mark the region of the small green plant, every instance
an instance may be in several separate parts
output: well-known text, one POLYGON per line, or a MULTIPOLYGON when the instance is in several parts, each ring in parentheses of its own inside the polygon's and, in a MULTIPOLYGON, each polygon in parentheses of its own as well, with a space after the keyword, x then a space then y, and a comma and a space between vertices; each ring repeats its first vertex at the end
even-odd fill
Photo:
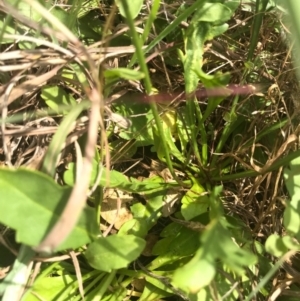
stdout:
MULTIPOLYGON (((0 292, 4 301, 19 300, 113 300, 136 299, 140 301, 162 300, 176 297, 181 300, 264 300, 277 297, 278 288, 272 278, 282 265, 287 272, 286 264, 299 249, 298 163, 300 152, 292 149, 296 141, 295 118, 290 116, 278 85, 257 85, 268 75, 277 76, 274 66, 268 60, 273 54, 269 48, 262 54, 259 47, 265 18, 273 20, 277 28, 281 28, 274 10, 276 5, 273 1, 197 0, 192 3, 177 4, 156 0, 149 4, 142 1, 117 1, 113 3, 86 1, 43 2, 30 0, 4 1, 0 8, 1 71, 0 80, 3 88, 0 95, 2 146, 0 157, 6 166, 0 168, 0 221, 3 226, 1 251, 12 250, 16 255, 14 262, 8 257, 1 262, 1 268, 11 266, 8 274, 0 282, 0 292), (283 166, 283 176, 288 193, 281 188, 283 166), (244 26, 237 26, 241 18, 246 20, 244 26), (220 53, 216 50, 221 44, 226 47, 220 53), (244 56, 238 57, 238 50, 243 50, 244 56)), ((291 292, 298 292, 297 285, 289 287, 291 292)), ((290 11, 295 2, 290 1, 286 8, 290 11)), ((273 32, 262 33, 273 39, 273 32)), ((297 23, 293 28, 297 34, 297 23)))

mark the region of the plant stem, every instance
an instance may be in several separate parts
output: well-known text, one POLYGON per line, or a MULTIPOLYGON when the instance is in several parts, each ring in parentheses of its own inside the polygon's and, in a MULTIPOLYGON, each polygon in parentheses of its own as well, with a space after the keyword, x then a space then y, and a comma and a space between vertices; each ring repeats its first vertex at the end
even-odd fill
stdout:
POLYGON ((156 127, 160 136, 163 149, 165 157, 166 163, 173 177, 179 184, 184 185, 184 184, 175 174, 170 155, 168 147, 163 130, 162 123, 158 111, 156 103, 153 101, 151 96, 152 92, 152 86, 147 65, 142 48, 142 41, 135 29, 134 21, 132 17, 126 0, 123 0, 122 2, 128 25, 132 36, 133 42, 136 48, 136 54, 138 61, 140 65, 140 70, 145 74, 144 83, 146 92, 150 97, 150 107, 154 117, 156 127))

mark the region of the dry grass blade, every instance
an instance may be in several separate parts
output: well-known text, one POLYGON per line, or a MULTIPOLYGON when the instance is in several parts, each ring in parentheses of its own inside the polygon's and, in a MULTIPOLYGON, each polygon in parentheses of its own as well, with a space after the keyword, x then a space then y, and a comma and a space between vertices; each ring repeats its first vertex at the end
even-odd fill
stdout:
MULTIPOLYGON (((86 55, 94 81, 94 86, 88 96, 91 101, 91 108, 90 119, 87 142, 85 150, 85 156, 83 160, 82 173, 82 178, 80 182, 76 182, 68 203, 59 220, 41 244, 35 249, 40 252, 46 251, 52 253, 57 246, 66 238, 75 225, 78 219, 80 213, 85 204, 85 200, 87 196, 87 192, 89 184, 89 179, 92 167, 92 161, 94 156, 95 146, 98 134, 98 126, 100 119, 101 106, 103 106, 103 101, 99 93, 99 83, 97 79, 97 71, 92 60, 83 44, 78 40, 70 30, 54 17, 41 5, 37 1, 27 0, 25 1, 38 12, 61 34, 65 36, 67 40, 77 47, 86 55)), ((56 74, 56 72, 62 67, 58 66, 45 75, 40 76, 35 82, 30 81, 23 84, 20 89, 3 104, 6 105, 23 94, 28 87, 28 85, 33 85, 36 87, 56 74)))
POLYGON ((82 276, 78 259, 75 252, 74 251, 70 251, 70 253, 69 253, 73 263, 75 270, 78 283, 79 290, 82 300, 85 300, 83 285, 82 276))
POLYGON ((34 79, 26 81, 18 86, 17 88, 12 91, 9 95, 5 94, 0 97, 0 110, 12 103, 15 100, 29 91, 33 91, 39 89, 39 86, 47 81, 57 74, 57 72, 63 67, 61 66, 56 66, 56 67, 48 72, 43 74, 39 76, 34 79))
POLYGON ((85 149, 85 156, 82 163, 80 180, 76 182, 67 204, 58 221, 47 236, 36 249, 36 251, 49 253, 53 252, 58 245, 64 240, 74 227, 83 208, 84 207, 90 180, 89 176, 90 176, 92 169, 92 161, 94 157, 95 147, 98 134, 97 127, 100 117, 100 101, 98 100, 99 94, 94 90, 92 90, 90 96, 92 103, 90 118, 90 123, 88 129, 88 134, 89 134, 85 149))

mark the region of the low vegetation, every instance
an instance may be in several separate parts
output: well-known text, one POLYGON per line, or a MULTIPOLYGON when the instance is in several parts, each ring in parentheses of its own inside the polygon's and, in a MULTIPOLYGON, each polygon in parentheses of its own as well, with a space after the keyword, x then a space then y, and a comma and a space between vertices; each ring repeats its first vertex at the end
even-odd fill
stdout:
POLYGON ((296 1, 248 0, 143 1, 139 0, 121 1, 69 0, 63 1, 7 0, 0 3, 0 105, 1 109, 0 188, 0 253, 0 293, 4 301, 21 300, 137 300, 141 301, 170 300, 214 301, 218 300, 298 300, 300 267, 298 254, 300 233, 298 122, 299 118, 298 47, 299 33, 296 1))

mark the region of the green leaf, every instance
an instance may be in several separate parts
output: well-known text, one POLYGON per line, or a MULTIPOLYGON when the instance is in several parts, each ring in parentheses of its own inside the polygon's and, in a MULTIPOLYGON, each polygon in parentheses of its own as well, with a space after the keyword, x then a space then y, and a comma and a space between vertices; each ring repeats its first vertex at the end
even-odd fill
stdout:
MULTIPOLYGON (((217 290, 211 290, 210 287, 205 287, 198 292, 195 300, 201 301, 203 300, 212 301, 217 300, 221 300, 224 295, 227 297, 223 300, 230 301, 234 301, 238 300, 239 293, 239 289, 237 288, 233 291, 232 283, 231 279, 235 279, 235 275, 229 274, 226 269, 223 274, 220 272, 216 274, 214 278, 214 282, 217 283, 217 290), (229 294, 230 290, 232 292, 229 294), (228 278, 232 278, 230 279, 230 281, 228 278)), ((243 279, 238 280, 242 282, 243 290, 244 297, 251 289, 251 283, 247 277, 243 277, 243 279)), ((219 270, 223 270, 222 267, 219 267, 219 270)))
MULTIPOLYGON (((42 23, 45 23, 45 20, 43 20, 42 15, 36 11, 35 7, 24 1, 8 1, 13 5, 17 5, 18 12, 22 15, 29 18, 31 21, 35 21, 42 25, 42 23)), ((39 0, 38 3, 42 5, 47 9, 51 7, 51 3, 49 1, 48 3, 44 1, 39 0)))
POLYGON ((140 255, 144 248, 147 243, 142 239, 133 235, 113 235, 111 236, 98 238, 98 239, 89 245, 87 251, 85 252, 85 256, 90 265, 94 268, 101 271, 110 272, 117 269, 125 268, 140 255))
MULTIPOLYGON (((98 13, 97 9, 95 9, 90 11, 84 16, 80 17, 77 22, 77 27, 79 38, 82 40, 88 41, 90 44, 92 41, 96 42, 102 39, 102 32, 104 24, 103 20, 99 19, 98 17, 98 13)), ((88 2, 84 2, 90 4, 92 1, 91 0, 88 2)))
POLYGON ((241 4, 240 0, 231 0, 229 1, 224 1, 226 2, 222 4, 226 6, 233 12, 241 5, 241 4))
POLYGON ((176 286, 190 293, 194 294, 200 291, 200 289, 204 287, 210 283, 214 277, 216 273, 215 263, 211 255, 204 250, 205 249, 200 249, 193 258, 190 262, 183 267, 176 270, 174 274, 173 281, 176 286))
POLYGON ((146 220, 144 219, 140 219, 134 218, 124 223, 121 227, 118 233, 118 235, 126 235, 131 234, 142 238, 146 236, 148 232, 148 225, 146 220))
POLYGON ((176 270, 174 276, 174 281, 175 285, 184 290, 193 293, 197 293, 205 286, 209 284, 215 275, 216 265, 216 260, 219 259, 223 261, 232 271, 242 274, 244 270, 243 266, 248 266, 254 264, 256 261, 256 257, 251 253, 240 248, 232 241, 230 233, 218 220, 213 220, 207 227, 207 228, 203 233, 201 237, 201 246, 191 261, 184 266, 176 270))
POLYGON ((187 114, 187 107, 178 107, 177 109, 178 115, 177 122, 176 127, 177 125, 177 134, 180 141, 182 152, 184 155, 187 151, 187 146, 190 141, 191 132, 190 134, 191 129, 186 127, 188 117, 187 114))
MULTIPOLYGON (((70 106, 70 107, 77 104, 76 100, 74 98, 71 94, 72 93, 67 93, 62 87, 58 86, 47 86, 43 88, 41 92, 41 96, 45 101, 48 106, 55 111, 59 113, 59 107, 62 106, 70 106)), ((68 110, 64 110, 63 113, 66 114, 68 113, 68 110)))
POLYGON ((30 290, 31 293, 27 294, 23 301, 38 301, 42 298, 45 300, 57 300, 61 294, 63 294, 68 286, 77 282, 76 276, 69 273, 65 273, 62 275, 58 275, 50 277, 44 277, 36 280, 33 286, 30 290))
POLYGON ((203 214, 201 213, 207 212, 209 205, 209 199, 207 195, 205 194, 205 190, 203 186, 199 183, 195 182, 191 188, 186 193, 183 197, 182 199, 182 203, 181 212, 185 220, 190 220, 197 216, 203 214))
POLYGON ((136 152, 137 151, 137 147, 135 141, 124 141, 123 139, 119 139, 109 143, 110 158, 111 157, 112 158, 112 162, 126 161, 132 158, 136 152))
MULTIPOLYGON (((0 189, 1 193, 0 208, 0 222, 17 231, 16 240, 21 243, 31 246, 37 246, 52 228, 59 218, 67 202, 71 192, 71 188, 67 187, 62 187, 57 184, 49 177, 40 172, 23 169, 14 170, 0 169, 0 189)), ((98 233, 98 227, 96 221, 95 212, 90 208, 86 207, 83 211, 79 221, 68 238, 58 247, 57 251, 61 250, 78 248, 94 239, 98 233)))
POLYGON ((277 257, 283 256, 288 250, 284 243, 283 243, 282 239, 279 235, 275 234, 273 234, 269 236, 265 244, 266 251, 271 254, 277 257))
POLYGON ((146 208, 143 204, 139 203, 134 203, 136 204, 133 204, 130 208, 131 213, 133 214, 134 218, 142 218, 144 217, 146 212, 146 208))
MULTIPOLYGON (((160 300, 164 298, 172 296, 174 294, 166 292, 166 290, 163 290, 158 287, 147 281, 146 283, 141 296, 140 296, 138 300, 141 301, 155 301, 160 300)), ((149 277, 146 277, 146 278, 148 281, 149 277)))
MULTIPOLYGON (((168 122, 164 113, 163 117, 165 117, 162 121, 163 128, 164 132, 164 137, 166 141, 168 148, 169 148, 169 152, 181 162, 184 163, 186 162, 186 157, 181 153, 183 152, 179 151, 174 142, 173 134, 176 134, 175 130, 177 125, 173 126, 176 121, 175 117, 171 118, 168 122)), ((165 161, 164 157, 165 153, 163 146, 161 135, 160 136, 156 126, 154 124, 152 128, 154 140, 154 147, 150 150, 156 152, 158 157, 161 161, 165 161)))
POLYGON ((286 247, 290 250, 297 250, 297 252, 300 248, 300 245, 297 243, 293 237, 286 235, 283 238, 282 236, 282 241, 286 247))
POLYGON ((295 241, 292 237, 288 236, 281 237, 277 234, 273 234, 268 237, 268 238, 265 245, 266 251, 271 254, 277 257, 281 257, 282 256, 290 250, 294 250, 296 251, 300 250, 300 246, 295 241))
POLYGON ((129 128, 120 132, 119 136, 126 140, 136 139, 136 147, 143 146, 151 145, 154 143, 153 140, 152 126, 151 124, 154 118, 151 110, 148 104, 141 105, 141 103, 134 100, 144 97, 137 94, 128 95, 120 100, 116 106, 114 111, 124 117, 130 119, 132 123, 129 128))
MULTIPOLYGON (((80 20, 84 17, 88 15, 89 17, 89 13, 94 13, 96 15, 92 14, 92 16, 98 16, 100 15, 97 15, 97 9, 99 9, 99 4, 97 0, 90 0, 88 1, 84 1, 80 2, 80 9, 78 12, 78 13, 77 17, 81 19, 80 20), (96 13, 94 12, 96 11, 96 13)), ((93 19, 96 19, 90 17, 91 21, 96 21, 93 19)), ((96 24, 98 23, 96 22, 95 22, 96 24)))
POLYGON ((226 92, 229 96, 232 92, 224 87, 225 86, 229 83, 230 79, 230 75, 229 73, 221 74, 217 73, 214 75, 209 75, 205 73, 200 69, 195 70, 199 78, 205 87, 205 88, 210 89, 213 91, 214 88, 221 89, 222 87, 222 93, 224 90, 224 95, 217 97, 208 97, 208 104, 204 114, 203 113, 202 122, 204 122, 211 114, 226 97, 226 92))
POLYGON ((144 78, 145 77, 144 73, 140 72, 140 71, 128 69, 126 68, 115 68, 113 69, 109 69, 105 70, 104 75, 106 78, 110 78, 119 79, 119 78, 127 80, 139 80, 144 78))
MULTIPOLYGON (((80 84, 84 87, 89 87, 89 83, 83 67, 77 64, 69 64, 68 67, 64 68, 61 75, 64 81, 72 83, 80 84)), ((97 41, 99 40, 98 38, 97 41)))
MULTIPOLYGON (((159 161, 165 162, 165 158, 164 157, 165 155, 164 144, 163 144, 161 136, 156 125, 153 125, 152 128, 153 135, 154 141, 153 139, 154 145, 151 149, 151 151, 156 153, 158 158, 161 160, 159 161)), ((171 134, 169 129, 165 129, 166 131, 165 133, 164 131, 166 141, 170 153, 170 150, 168 142, 169 139, 172 139, 171 134)))
POLYGON ((54 177, 59 156, 64 147, 64 143, 68 135, 73 128, 74 123, 82 111, 90 106, 89 102, 83 101, 72 108, 66 116, 62 120, 58 129, 52 138, 50 144, 44 157, 42 165, 40 170, 44 173, 52 177, 54 177))
MULTIPOLYGON (((140 12, 141 9, 143 4, 143 0, 129 0, 131 1, 127 1, 127 5, 130 12, 131 17, 134 19, 137 17, 140 12)), ((127 0, 117 0, 116 3, 119 9, 121 15, 125 18, 126 18, 126 16, 122 2, 127 0)))
POLYGON ((5 278, 5 280, 0 283, 0 296, 2 296, 2 301, 6 301, 15 300, 19 299, 19 295, 22 291, 27 282, 28 278, 28 266, 33 257, 34 257, 35 253, 29 246, 22 245, 20 249, 17 257, 9 273, 5 278))
MULTIPOLYGON (((95 183, 98 173, 101 172, 100 180, 99 185, 112 188, 117 188, 129 192, 146 192, 148 193, 153 192, 164 191, 170 187, 176 187, 177 185, 165 183, 162 178, 157 177, 158 181, 153 181, 152 178, 142 181, 136 179, 131 177, 129 178, 124 175, 120 172, 113 170, 107 171, 105 167, 100 166, 94 159, 90 187, 95 183)), ((74 185, 75 181, 76 170, 76 166, 73 162, 68 165, 68 170, 64 174, 64 180, 66 184, 70 185, 74 185)))
POLYGON ((185 55, 186 56, 182 57, 184 66, 184 75, 186 83, 185 89, 187 93, 192 93, 196 90, 199 80, 198 76, 194 71, 202 68, 204 48, 204 44, 205 42, 211 26, 209 23, 203 22, 204 23, 190 24, 190 25, 185 34, 185 55))
POLYGON ((193 22, 201 22, 199 21, 213 23, 217 24, 221 24, 225 22, 230 19, 233 13, 231 9, 228 7, 220 3, 211 3, 207 2, 202 5, 202 6, 196 13, 194 17, 193 18, 193 22))
POLYGON ((163 292, 160 292, 166 296, 170 296, 170 294, 174 293, 170 288, 170 287, 165 284, 159 279, 154 278, 152 277, 146 276, 145 278, 147 282, 152 284, 155 288, 160 290, 163 292))
POLYGON ((287 203, 287 206, 284 213, 284 218, 283 222, 285 227, 287 231, 294 234, 299 240, 300 236, 300 179, 300 156, 290 162, 289 168, 285 168, 284 173, 284 177, 286 186, 291 197, 291 201, 287 203))
POLYGON ((196 252, 199 247, 200 243, 200 233, 191 230, 181 225, 174 223, 172 223, 164 229, 165 234, 166 232, 170 233, 170 236, 162 239, 157 242, 154 247, 152 251, 153 255, 160 255, 152 261, 148 266, 148 270, 154 270, 162 266, 167 264, 171 264, 180 259, 184 257, 188 257, 192 255, 196 252))
MULTIPOLYGON (((10 17, 2 13, 0 13, 0 26, 2 32, 3 30, 3 34, 15 34, 20 35, 24 34, 24 30, 15 25, 13 19, 7 19, 10 17)), ((4 44, 13 43, 16 41, 13 39, 6 39, 2 37, 1 41, 0 39, 0 44, 4 44)))
POLYGON ((56 6, 52 9, 51 10, 51 14, 58 19, 61 23, 65 25, 72 31, 74 31, 75 26, 74 25, 75 21, 74 23, 73 17, 75 20, 76 16, 71 14, 70 13, 70 12, 58 6, 56 6))
POLYGON ((224 24, 216 26, 211 26, 210 29, 207 34, 206 38, 207 40, 211 40, 216 37, 222 34, 228 30, 229 26, 227 23, 224 24))

